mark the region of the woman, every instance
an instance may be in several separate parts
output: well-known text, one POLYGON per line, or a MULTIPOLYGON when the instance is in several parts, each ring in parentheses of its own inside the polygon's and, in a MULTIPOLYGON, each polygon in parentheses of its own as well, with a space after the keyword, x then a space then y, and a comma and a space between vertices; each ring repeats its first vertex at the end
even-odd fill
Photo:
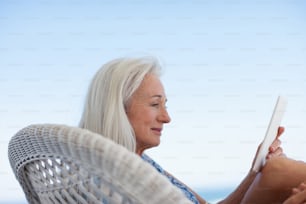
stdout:
POLYGON ((292 196, 283 203, 286 204, 305 204, 306 202, 306 182, 305 184, 304 182, 300 184, 297 188, 293 188, 292 192, 292 196))
MULTIPOLYGON (((167 100, 164 88, 159 78, 161 70, 159 63, 153 58, 124 58, 111 61, 105 65, 97 72, 92 81, 89 89, 83 114, 80 123, 80 127, 85 128, 109 138, 121 145, 134 152, 151 164, 162 174, 168 177, 173 184, 182 190, 189 199, 195 203, 206 203, 206 201, 188 187, 164 170, 153 160, 143 153, 145 150, 159 145, 164 123, 168 124, 171 120, 166 109, 166 102, 167 100)), ((279 128, 278 134, 270 149, 267 162, 260 172, 256 172, 250 171, 235 191, 219 203, 230 203, 234 204, 241 203, 280 203, 290 196, 292 188, 296 187, 302 181, 306 180, 306 164, 288 159, 282 156, 283 154, 278 137, 283 133, 284 128, 279 128), (292 165, 288 168, 287 164, 292 165)))

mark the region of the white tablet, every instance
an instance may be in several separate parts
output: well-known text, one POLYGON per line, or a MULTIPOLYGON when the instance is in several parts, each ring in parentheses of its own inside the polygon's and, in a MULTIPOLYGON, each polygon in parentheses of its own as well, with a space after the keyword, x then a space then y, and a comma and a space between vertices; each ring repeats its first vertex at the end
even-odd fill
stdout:
POLYGON ((279 96, 276 103, 272 116, 263 141, 261 146, 258 152, 253 168, 254 171, 258 172, 260 169, 265 163, 267 154, 268 154, 269 150, 269 148, 275 139, 284 113, 287 105, 287 101, 285 97, 281 96, 279 96))

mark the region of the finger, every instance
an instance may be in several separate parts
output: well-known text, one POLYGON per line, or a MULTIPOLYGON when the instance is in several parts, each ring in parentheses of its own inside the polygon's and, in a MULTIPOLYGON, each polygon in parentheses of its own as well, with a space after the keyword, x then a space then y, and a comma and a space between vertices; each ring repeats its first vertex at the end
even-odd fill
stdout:
POLYGON ((295 203, 299 203, 306 202, 306 190, 303 191, 299 192, 301 193, 298 193, 292 197, 295 197, 294 200, 295 203))
POLYGON ((292 195, 294 195, 302 191, 298 188, 293 188, 292 191, 292 195))
POLYGON ((284 133, 285 129, 284 127, 280 126, 278 129, 277 135, 276 138, 278 138, 284 133))
POLYGON ((278 139, 274 140, 273 142, 269 148, 269 152, 273 152, 277 150, 280 146, 281 145, 281 141, 278 139))
POLYGON ((284 152, 283 154, 283 149, 280 147, 278 148, 273 152, 271 152, 267 155, 267 159, 269 159, 273 157, 285 156, 284 152))
POLYGON ((299 192, 295 194, 294 194, 287 199, 283 204, 296 204, 305 203, 306 201, 306 190, 304 191, 299 192))
POLYGON ((300 184, 298 188, 300 191, 306 190, 306 184, 304 182, 300 184))

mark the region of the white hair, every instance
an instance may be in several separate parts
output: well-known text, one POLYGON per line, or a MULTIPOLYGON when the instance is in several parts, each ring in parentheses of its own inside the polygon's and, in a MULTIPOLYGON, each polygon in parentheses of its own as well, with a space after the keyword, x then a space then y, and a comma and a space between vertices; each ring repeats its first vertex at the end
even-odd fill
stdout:
POLYGON ((111 139, 117 143, 122 145, 135 153, 136 147, 136 143, 135 134, 126 114, 126 108, 131 97, 140 85, 146 74, 153 74, 160 76, 161 67, 157 59, 150 57, 142 57, 140 58, 121 58, 110 61, 101 67, 95 75, 91 82, 91 84, 88 91, 84 109, 79 125, 82 128, 88 129, 111 139))

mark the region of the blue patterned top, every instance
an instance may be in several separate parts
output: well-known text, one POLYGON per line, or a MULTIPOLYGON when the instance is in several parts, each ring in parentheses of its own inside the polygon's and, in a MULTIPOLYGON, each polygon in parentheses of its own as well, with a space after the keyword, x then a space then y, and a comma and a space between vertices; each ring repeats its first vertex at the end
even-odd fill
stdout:
POLYGON ((195 204, 200 204, 196 197, 188 188, 188 187, 172 176, 168 173, 158 164, 155 161, 145 154, 142 154, 141 158, 145 161, 152 165, 157 171, 168 178, 172 184, 182 190, 186 197, 190 200, 195 204))

